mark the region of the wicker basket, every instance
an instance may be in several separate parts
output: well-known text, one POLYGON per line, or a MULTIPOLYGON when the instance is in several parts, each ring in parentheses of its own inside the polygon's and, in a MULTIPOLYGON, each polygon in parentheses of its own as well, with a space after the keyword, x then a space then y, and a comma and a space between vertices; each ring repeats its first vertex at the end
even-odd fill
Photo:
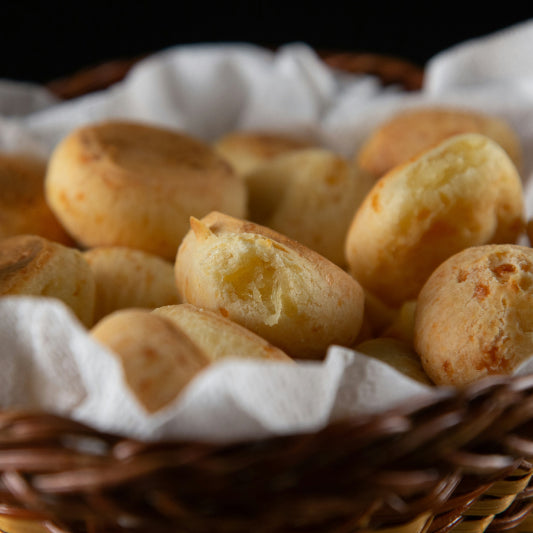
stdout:
MULTIPOLYGON (((436 399, 402 405, 379 416, 357 417, 332 424, 316 433, 278 437, 229 445, 217 445, 195 442, 164 442, 148 444, 103 433, 67 419, 45 413, 8 411, 0 412, 0 530, 10 533, 64 532, 109 533, 117 531, 141 532, 222 533, 351 533, 355 532, 414 533, 533 531, 533 481, 533 376, 518 378, 490 378, 460 391, 442 390, 436 399)), ((400 83, 407 89, 418 89, 422 84, 423 70, 399 59, 365 54, 324 53, 321 57, 331 66, 354 72, 376 73, 386 83, 400 83)), ((121 79, 135 61, 119 61, 84 71, 48 85, 59 97, 68 98, 107 86, 121 79)))

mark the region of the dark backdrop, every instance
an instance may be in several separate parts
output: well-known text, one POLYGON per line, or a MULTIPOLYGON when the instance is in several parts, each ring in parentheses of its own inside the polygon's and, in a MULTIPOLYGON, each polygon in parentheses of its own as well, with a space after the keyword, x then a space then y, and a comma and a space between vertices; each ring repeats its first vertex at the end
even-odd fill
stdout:
POLYGON ((426 2, 420 5, 401 2, 389 3, 383 0, 339 2, 325 0, 319 3, 279 1, 249 2, 230 1, 211 3, 204 0, 191 0, 187 2, 107 1, 36 2, 3 0, 0 10, 0 77, 37 82, 45 82, 111 59, 132 57, 182 43, 233 41, 244 41, 270 46, 296 41, 303 41, 317 48, 375 52, 399 56, 423 66, 435 53, 472 37, 483 35, 533 17, 533 8, 528 8, 529 2, 470 3, 426 2))

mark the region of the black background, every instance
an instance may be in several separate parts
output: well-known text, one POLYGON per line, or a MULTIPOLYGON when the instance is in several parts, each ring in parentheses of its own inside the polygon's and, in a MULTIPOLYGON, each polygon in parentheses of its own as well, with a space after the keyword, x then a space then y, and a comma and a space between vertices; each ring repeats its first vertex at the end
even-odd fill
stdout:
POLYGON ((399 56, 422 66, 437 52, 470 38, 488 34, 533 17, 533 8, 528 8, 528 3, 499 2, 495 4, 475 3, 426 2, 420 5, 401 2, 389 3, 384 1, 307 3, 303 2, 209 2, 193 0, 186 2, 111 1, 105 2, 5 2, 1 3, 0 46, 0 78, 43 83, 112 59, 129 58, 180 44, 200 42, 249 42, 261 45, 272 46, 298 41, 306 42, 317 49, 367 51, 399 56))

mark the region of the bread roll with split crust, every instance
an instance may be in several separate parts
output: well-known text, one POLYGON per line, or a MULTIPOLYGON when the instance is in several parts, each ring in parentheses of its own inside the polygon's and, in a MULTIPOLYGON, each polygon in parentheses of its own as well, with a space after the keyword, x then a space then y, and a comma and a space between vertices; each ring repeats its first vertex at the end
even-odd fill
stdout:
POLYGON ((176 280, 181 297, 188 303, 215 311, 246 327, 295 358, 322 358, 330 344, 351 345, 357 336, 362 322, 364 295, 358 283, 340 268, 306 247, 268 228, 213 211, 201 220, 191 218, 191 228, 180 246, 175 263, 176 280))
POLYGON ((218 154, 228 161, 237 173, 244 177, 278 155, 313 146, 311 142, 284 133, 276 132, 237 130, 225 134, 214 143, 214 147, 218 154))
POLYGON ((196 307, 190 304, 167 305, 153 310, 153 312, 170 320, 179 327, 202 349, 209 359, 213 361, 230 356, 286 362, 292 362, 291 358, 282 351, 246 328, 213 311, 196 307))
POLYGON ((122 366, 125 382, 141 405, 150 413, 160 410, 175 400, 195 376, 209 364, 209 359, 188 337, 170 321, 145 309, 123 309, 106 316, 91 329, 91 335, 116 355, 122 366))
POLYGON ((421 358, 425 371, 436 384, 446 386, 463 386, 491 375, 508 375, 533 354, 533 249, 521 245, 496 244, 469 248, 452 256, 437 268, 427 281, 419 295, 415 321, 414 345, 421 358))
POLYGON ((35 235, 17 235, 0 241, 0 296, 19 295, 41 296, 59 299, 66 304, 86 327, 91 327, 93 320, 95 297, 95 284, 91 269, 79 250, 71 248, 35 235))
POLYGON ((188 229, 189 216, 202 216, 215 209, 237 216, 246 214, 246 192, 244 184, 225 161, 206 144, 185 134, 146 124, 122 121, 108 121, 81 127, 73 131, 60 142, 51 155, 45 183, 47 201, 64 226, 83 247, 92 247, 108 245, 129 247, 143 250, 174 261, 178 245, 188 229))
POLYGON ((507 153, 520 172, 523 158, 521 143, 516 133, 508 123, 501 118, 472 110, 440 107, 428 107, 407 110, 397 113, 377 128, 358 151, 356 159, 359 165, 374 176, 379 177, 398 165, 452 136, 465 133, 477 133, 485 135, 500 145, 507 153))
POLYGON ((48 205, 45 198, 44 185, 46 170, 46 160, 24 154, 7 154, 0 154, 0 239, 23 234, 39 235, 47 239, 69 246, 73 245, 74 241, 60 223, 48 205))
POLYGON ((123 247, 105 246, 91 249, 83 252, 84 257, 90 266, 95 280, 96 290, 94 320, 95 322, 114 311, 126 308, 153 308, 180 303, 174 275, 174 263, 144 251, 123 247))
POLYGON ((421 154, 406 164, 395 168, 382 177, 374 186, 358 209, 347 235, 346 254, 351 273, 369 291, 389 305, 398 307, 407 300, 416 299, 418 292, 433 270, 445 259, 465 248, 481 244, 515 242, 524 230, 524 198, 521 181, 516 168, 504 150, 488 137, 477 134, 464 134, 447 139, 436 147, 421 154))
POLYGON ((271 228, 309 247, 341 267, 346 265, 344 246, 347 232, 354 214, 375 181, 373 177, 334 152, 324 148, 310 148, 279 155, 246 176, 249 201, 249 217, 253 221, 271 228))

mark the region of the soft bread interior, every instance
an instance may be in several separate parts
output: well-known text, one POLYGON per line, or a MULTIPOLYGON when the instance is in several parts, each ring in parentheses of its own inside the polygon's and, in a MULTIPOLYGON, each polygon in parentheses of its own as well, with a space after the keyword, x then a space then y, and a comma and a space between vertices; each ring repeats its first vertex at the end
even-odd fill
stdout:
POLYGON ((345 249, 350 271, 364 287, 388 304, 397 307, 407 300, 415 299, 423 283, 441 262, 455 253, 470 246, 501 242, 515 242, 524 230, 524 197, 520 177, 514 165, 504 150, 488 137, 478 134, 465 134, 452 137, 407 163, 391 170, 376 183, 356 213, 347 236, 345 249))
POLYGON ((466 249, 448 259, 435 270, 424 286, 418 298, 414 330, 414 345, 420 356, 426 372, 437 385, 450 386, 463 386, 489 375, 509 375, 524 361, 530 357, 533 350, 533 250, 529 247, 516 245, 494 244, 466 249))
POLYGON ((96 247, 83 252, 84 257, 91 267, 96 285, 96 295, 94 319, 95 322, 114 311, 125 308, 132 307, 156 308, 165 305, 176 304, 179 300, 175 283, 173 265, 170 261, 144 251, 123 247, 108 246, 110 247, 96 247))
POLYGON ((298 308, 312 304, 308 297, 306 287, 314 282, 313 277, 304 264, 298 261, 294 254, 282 245, 267 238, 257 238, 254 234, 227 234, 220 236, 213 241, 212 263, 209 268, 209 273, 232 302, 238 301, 260 316, 265 325, 270 326, 280 323, 281 315, 295 319, 301 313, 298 308))
POLYGON ((30 295, 56 298, 64 302, 76 315, 85 326, 92 326, 95 301, 95 281, 89 265, 79 250, 61 244, 36 235, 16 235, 0 241, 0 295, 30 295))

